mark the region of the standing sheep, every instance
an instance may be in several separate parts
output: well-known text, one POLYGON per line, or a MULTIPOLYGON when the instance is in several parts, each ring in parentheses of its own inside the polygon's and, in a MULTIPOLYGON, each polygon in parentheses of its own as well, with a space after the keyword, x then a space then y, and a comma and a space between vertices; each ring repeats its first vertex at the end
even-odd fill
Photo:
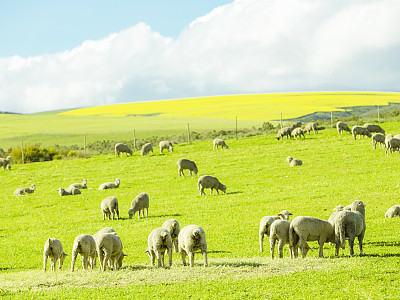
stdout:
POLYGON ((118 220, 119 218, 118 201, 116 197, 112 196, 109 197, 105 198, 101 203, 101 208, 103 215, 103 221, 107 217, 109 221, 110 219, 111 214, 112 216, 112 220, 114 220, 115 212, 118 220))
POLYGON ((263 243, 264 237, 265 235, 269 237, 271 224, 276 220, 280 219, 288 221, 290 217, 290 215, 294 215, 286 210, 283 211, 281 211, 278 215, 274 216, 266 216, 261 219, 259 229, 259 236, 260 252, 263 252, 263 243))
POLYGON ((74 183, 69 186, 69 188, 73 187, 79 189, 87 189, 87 179, 83 179, 82 183, 74 183))
POLYGON ((30 187, 20 188, 16 189, 13 194, 15 196, 20 196, 22 195, 34 193, 35 189, 36 189, 36 185, 34 184, 33 183, 30 187))
POLYGON ((385 146, 385 136, 383 134, 379 133, 374 133, 372 136, 372 144, 374 151, 376 148, 376 144, 379 143, 380 143, 380 149, 382 146, 382 144, 384 148, 385 146))
POLYGON ((76 237, 74 241, 72 252, 71 271, 72 272, 74 271, 75 263, 76 258, 78 254, 83 257, 82 263, 85 270, 87 270, 90 262, 91 269, 93 269, 96 263, 96 244, 94 239, 91 235, 85 234, 81 234, 76 237))
POLYGON ((150 150, 154 156, 153 147, 151 143, 147 143, 143 145, 141 149, 141 154, 142 156, 146 156, 149 154, 150 150))
POLYGON ((128 212, 129 218, 129 219, 133 219, 132 218, 137 211, 139 211, 138 216, 139 219, 140 217, 141 213, 143 218, 144 216, 144 211, 146 208, 146 217, 148 216, 149 200, 149 196, 145 193, 139 193, 134 199, 131 204, 131 207, 128 212))
POLYGON ((11 156, 7 156, 7 158, 0 158, 0 167, 2 166, 4 170, 6 169, 10 170, 11 169, 11 165, 10 163, 12 159, 12 157, 11 156))
POLYGON ((103 272, 104 272, 110 260, 110 264, 113 270, 118 270, 122 265, 122 259, 127 255, 122 252, 123 247, 120 237, 115 234, 111 233, 106 233, 99 236, 96 245, 97 253, 99 257, 100 267, 103 272))
POLYGON ((338 123, 337 121, 336 127, 339 135, 341 135, 343 131, 348 131, 346 132, 351 133, 351 130, 346 123, 339 121, 338 123))
POLYGON ((370 137, 371 137, 371 133, 365 128, 360 126, 353 126, 352 129, 352 134, 354 139, 356 139, 357 134, 359 137, 360 140, 362 135, 364 139, 365 136, 370 137))
POLYGON ((60 196, 74 195, 81 194, 81 191, 79 189, 72 186, 71 186, 66 189, 64 189, 60 187, 58 190, 60 196))
POLYGON ((367 123, 362 126, 367 129, 370 133, 383 133, 381 134, 385 135, 385 130, 382 129, 379 125, 371 124, 370 124, 367 123))
POLYGON ((200 195, 205 195, 204 190, 206 188, 211 188, 210 194, 212 194, 213 189, 215 189, 219 195, 219 190, 220 190, 224 193, 226 193, 226 187, 224 184, 220 183, 218 179, 215 177, 207 175, 202 175, 204 176, 199 177, 198 182, 198 189, 200 193, 200 195))
POLYGON ((291 137, 296 139, 296 141, 298 136, 301 140, 301 136, 303 136, 304 140, 305 138, 304 132, 302 128, 296 128, 294 129, 293 129, 291 133, 291 137))
POLYGON ((292 129, 289 127, 284 127, 280 129, 279 129, 276 137, 278 141, 279 140, 282 138, 283 141, 283 137, 286 136, 288 141, 289 138, 291 138, 291 133, 292 129))
POLYGON ((288 156, 286 160, 286 162, 290 163, 291 168, 292 167, 297 166, 302 166, 302 161, 296 158, 292 158, 291 156, 288 156))
POLYGON ((188 169, 189 170, 189 174, 192 175, 192 171, 196 176, 198 172, 198 169, 194 161, 193 161, 186 159, 180 159, 177 161, 178 169, 178 173, 180 177, 182 173, 184 175, 183 171, 184 169, 188 169))
POLYGON ((385 154, 389 153, 388 152, 389 146, 389 142, 393 137, 393 135, 392 134, 388 134, 387 136, 386 134, 385 141, 385 154))
POLYGON ((58 259, 59 261, 59 269, 61 269, 65 258, 68 254, 64 253, 63 248, 61 243, 58 239, 52 238, 50 238, 45 242, 43 254, 43 259, 44 271, 46 271, 47 261, 48 257, 49 259, 50 257, 51 271, 55 272, 56 270, 56 263, 58 259))
POLYGON ((195 225, 188 225, 183 227, 178 236, 178 243, 179 253, 181 254, 183 265, 186 266, 186 255, 190 256, 189 257, 189 262, 191 267, 195 266, 194 265, 194 252, 201 250, 203 257, 204 268, 208 266, 207 257, 207 245, 205 233, 203 229, 199 226, 195 225))
POLYGON ((127 157, 129 153, 130 156, 132 156, 132 152, 130 148, 125 144, 121 143, 117 143, 116 145, 115 143, 115 153, 116 157, 119 157, 121 152, 123 157, 123 153, 125 153, 127 157))
POLYGON ((302 122, 298 121, 299 122, 293 122, 290 127, 293 131, 295 128, 298 128, 302 126, 302 122))
POLYGON ((307 132, 309 136, 310 134, 310 132, 313 131, 314 135, 319 133, 318 132, 318 131, 316 123, 312 122, 307 124, 306 125, 304 129, 304 132, 307 132))
POLYGON ((159 145, 160 149, 160 154, 162 154, 164 149, 168 150, 168 152, 173 152, 173 146, 172 142, 168 141, 160 141, 159 145))
POLYGON ((341 211, 342 211, 346 208, 342 205, 339 205, 333 209, 333 213, 330 216, 328 220, 329 223, 333 226, 334 226, 334 222, 338 213, 341 211))
POLYGON ((385 216, 385 218, 393 218, 397 216, 398 217, 400 217, 400 205, 395 205, 391 207, 386 211, 385 216))
POLYGON ((173 265, 172 264, 172 241, 171 236, 168 230, 164 228, 156 228, 149 234, 148 239, 148 247, 145 252, 148 253, 149 257, 151 261, 151 265, 154 266, 156 257, 158 261, 158 267, 165 267, 164 260, 164 256, 167 251, 169 259, 169 266, 173 265))
POLYGON ((218 149, 219 149, 219 145, 222 149, 226 148, 226 149, 230 148, 228 146, 223 139, 221 139, 217 138, 213 140, 213 150, 218 149))
POLYGON ((177 220, 173 219, 169 219, 162 224, 162 228, 164 228, 168 230, 171 236, 172 242, 174 246, 174 249, 177 254, 178 250, 178 237, 180 230, 180 226, 177 220))
POLYGON ((393 137, 394 138, 390 138, 387 142, 387 147, 385 151, 386 154, 389 150, 391 154, 392 152, 398 150, 396 151, 400 152, 400 139, 393 137))
POLYGON ((116 178, 114 182, 110 182, 104 183, 100 185, 98 190, 103 190, 108 189, 119 188, 120 183, 120 179, 118 178, 116 178))

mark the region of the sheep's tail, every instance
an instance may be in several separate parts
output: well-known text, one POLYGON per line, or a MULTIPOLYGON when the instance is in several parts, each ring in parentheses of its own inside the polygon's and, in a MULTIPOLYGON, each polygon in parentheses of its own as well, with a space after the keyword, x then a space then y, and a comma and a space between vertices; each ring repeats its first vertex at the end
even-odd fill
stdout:
POLYGON ((345 226, 339 226, 341 227, 337 226, 339 227, 338 229, 338 233, 339 237, 340 247, 343 249, 345 249, 345 226))

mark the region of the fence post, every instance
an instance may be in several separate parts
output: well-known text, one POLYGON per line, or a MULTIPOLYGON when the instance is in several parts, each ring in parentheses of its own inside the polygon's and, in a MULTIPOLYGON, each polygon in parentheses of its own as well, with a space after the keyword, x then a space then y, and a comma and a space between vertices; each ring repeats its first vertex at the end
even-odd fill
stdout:
POLYGON ((84 153, 86 157, 86 135, 84 135, 84 153))
POLYGON ((380 107, 378 104, 378 123, 380 123, 380 107))
POLYGON ((282 117, 282 113, 280 113, 280 122, 281 128, 283 128, 282 117))
POLYGON ((21 148, 22 160, 22 164, 24 164, 24 151, 23 146, 23 142, 21 139, 21 148))
POLYGON ((235 129, 236 141, 238 138, 238 125, 237 127, 238 124, 237 119, 237 115, 236 117, 236 131, 235 129))
POLYGON ((133 129, 133 135, 134 149, 136 152, 136 142, 135 129, 133 129))
POLYGON ((188 141, 189 145, 191 143, 190 140, 190 134, 189 123, 187 123, 187 127, 188 141))
POLYGON ((333 110, 331 106, 331 129, 333 129, 333 110))

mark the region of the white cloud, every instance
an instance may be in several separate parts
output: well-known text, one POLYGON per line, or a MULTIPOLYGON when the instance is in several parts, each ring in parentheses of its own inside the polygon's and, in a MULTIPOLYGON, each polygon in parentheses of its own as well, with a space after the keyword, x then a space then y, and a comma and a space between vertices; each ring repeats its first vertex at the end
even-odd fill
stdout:
POLYGON ((97 41, 86 41, 76 48, 60 53, 27 58, 15 57, 0 58, 0 110, 26 113, 55 109, 147 100, 226 94, 326 90, 383 90, 400 91, 400 64, 398 57, 400 46, 400 2, 395 0, 341 1, 307 0, 237 0, 232 3, 218 8, 191 23, 177 39, 163 37, 143 23, 97 41))

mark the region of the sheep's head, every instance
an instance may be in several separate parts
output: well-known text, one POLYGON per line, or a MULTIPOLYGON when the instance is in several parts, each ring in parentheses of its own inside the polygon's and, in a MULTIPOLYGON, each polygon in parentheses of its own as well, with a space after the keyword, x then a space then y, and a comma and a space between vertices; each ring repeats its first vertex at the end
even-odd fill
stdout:
POLYGON ((65 191, 64 189, 60 187, 58 190, 60 196, 64 196, 63 195, 65 191))
POLYGON ((196 176, 198 172, 197 166, 195 164, 193 171, 196 176))
POLYGON ((288 221, 290 217, 290 215, 294 215, 286 210, 283 211, 281 211, 278 215, 278 216, 280 219, 288 221))
POLYGON ((194 238, 194 239, 199 240, 201 237, 201 231, 199 229, 195 229, 192 234, 194 238))
POLYGON ((11 161, 12 159, 12 157, 11 156, 7 156, 6 160, 11 161))
POLYGON ((345 210, 344 209, 346 208, 342 205, 339 205, 332 210, 338 212, 345 210))
POLYGON ((83 179, 82 184, 85 185, 87 184, 87 179, 83 179))
POLYGON ((135 211, 134 209, 129 209, 128 214, 129 215, 129 219, 132 219, 133 215, 134 217, 135 211))
POLYGON ((30 187, 30 188, 33 192, 36 188, 36 185, 34 184, 33 183, 30 187))
POLYGON ((365 213, 365 209, 366 205, 360 200, 357 200, 353 202, 351 206, 351 211, 359 211, 357 212, 365 213))
POLYGON ((291 156, 288 156, 286 160, 286 162, 290 163, 293 159, 291 156))
POLYGON ((126 256, 129 256, 125 254, 121 251, 122 253, 119 258, 117 262, 118 266, 119 269, 122 265, 123 258, 126 256))
POLYGON ((224 184, 220 183, 218 189, 222 191, 224 193, 226 193, 226 186, 224 184))
POLYGON ((67 256, 69 255, 63 252, 60 257, 59 269, 61 269, 66 256, 67 256))
POLYGON ((115 179, 115 183, 118 187, 120 184, 120 179, 118 178, 115 179))

